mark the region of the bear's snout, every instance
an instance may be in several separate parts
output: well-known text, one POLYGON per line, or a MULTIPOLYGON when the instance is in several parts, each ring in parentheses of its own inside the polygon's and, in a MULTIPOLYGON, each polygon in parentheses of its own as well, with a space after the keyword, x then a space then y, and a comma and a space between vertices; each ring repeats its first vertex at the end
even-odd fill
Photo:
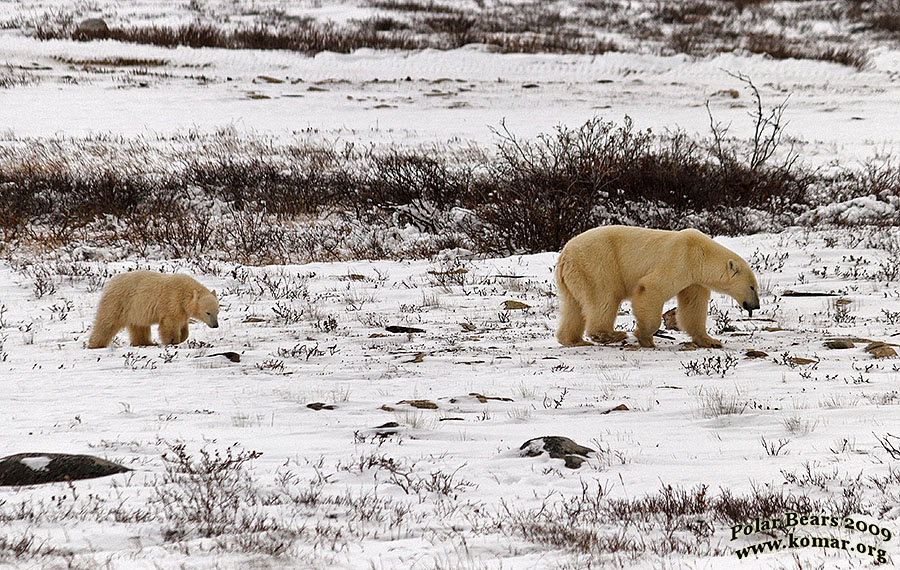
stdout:
POLYGON ((750 294, 746 300, 742 302, 742 307, 747 310, 749 315, 752 316, 752 311, 760 308, 760 305, 758 296, 754 290, 750 290, 750 294))

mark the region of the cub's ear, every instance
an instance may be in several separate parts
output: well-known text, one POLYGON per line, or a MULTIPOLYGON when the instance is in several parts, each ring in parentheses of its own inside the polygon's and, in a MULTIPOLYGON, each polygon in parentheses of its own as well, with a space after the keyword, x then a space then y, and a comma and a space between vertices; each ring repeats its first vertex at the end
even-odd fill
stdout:
POLYGON ((215 290, 212 290, 211 293, 214 297, 217 297, 216 292, 215 290))
POLYGON ((732 259, 728 261, 728 266, 731 273, 732 277, 736 276, 741 270, 741 269, 740 265, 734 260, 732 259))
POLYGON ((197 301, 199 296, 199 292, 195 290, 193 292, 193 301, 197 301))

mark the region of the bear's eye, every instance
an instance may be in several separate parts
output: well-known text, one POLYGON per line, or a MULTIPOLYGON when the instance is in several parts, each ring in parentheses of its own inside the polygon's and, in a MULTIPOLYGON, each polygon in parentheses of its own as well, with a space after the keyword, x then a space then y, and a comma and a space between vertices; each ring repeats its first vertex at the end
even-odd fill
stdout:
POLYGON ((206 315, 209 316, 212 314, 210 312, 206 312, 206 315))
POLYGON ((755 291, 755 286, 750 286, 750 289, 755 291))

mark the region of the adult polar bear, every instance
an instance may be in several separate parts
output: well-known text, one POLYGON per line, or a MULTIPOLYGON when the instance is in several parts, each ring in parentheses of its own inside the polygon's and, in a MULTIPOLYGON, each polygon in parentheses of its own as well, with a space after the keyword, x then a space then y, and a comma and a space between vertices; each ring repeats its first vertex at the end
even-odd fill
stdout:
POLYGON ((128 327, 132 346, 152 346, 151 325, 159 324, 159 334, 162 344, 178 344, 187 340, 189 332, 188 323, 191 318, 196 318, 213 328, 218 327, 219 304, 215 291, 211 291, 189 276, 182 274, 164 274, 143 269, 117 275, 110 280, 102 293, 88 345, 90 349, 106 347, 122 328, 128 327))
POLYGON ((697 230, 668 231, 624 226, 605 226, 586 231, 569 240, 560 254, 556 270, 556 276, 561 303, 561 319, 557 334, 558 341, 565 346, 591 345, 583 337, 585 330, 590 338, 601 343, 620 342, 628 335, 613 328, 620 303, 630 298, 637 324, 635 334, 641 347, 655 347, 652 336, 659 328, 664 302, 678 295, 678 326, 690 335, 694 343, 701 347, 720 348, 722 344, 708 335, 705 328, 710 290, 730 295, 749 313, 759 308, 756 277, 744 259, 697 230))

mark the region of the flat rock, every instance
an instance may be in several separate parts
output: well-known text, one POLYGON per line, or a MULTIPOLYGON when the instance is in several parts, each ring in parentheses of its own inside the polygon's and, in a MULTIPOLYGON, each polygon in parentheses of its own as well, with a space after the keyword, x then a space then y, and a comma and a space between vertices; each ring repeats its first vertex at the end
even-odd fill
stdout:
POLYGON ((894 348, 883 342, 871 342, 864 350, 876 358, 885 358, 897 356, 897 353, 894 348))
POLYGON ((395 325, 391 325, 386 327, 385 326, 385 330, 392 333, 409 333, 407 334, 416 333, 422 333, 427 332, 423 329, 412 327, 403 326, 395 325))
POLYGON ((753 359, 758 358, 765 358, 769 354, 763 351, 755 350, 751 349, 751 350, 746 351, 745 356, 747 358, 753 359))
POLYGON ((525 303, 519 301, 513 300, 504 300, 504 310, 522 310, 530 308, 531 306, 525 303))
POLYGON ((11 455, 0 459, 0 486, 12 486, 29 485, 94 478, 130 471, 130 469, 120 465, 94 456, 53 453, 39 453, 34 452, 11 455))
POLYGON ((847 349, 854 348, 855 344, 849 340, 843 339, 837 339, 833 340, 825 341, 825 346, 830 349, 847 349))
POLYGON ((569 438, 560 436, 544 436, 528 440, 520 446, 520 450, 525 457, 533 457, 541 455, 543 452, 547 452, 551 458, 564 459, 566 467, 573 469, 578 469, 590 453, 597 453, 591 448, 585 447, 578 444, 569 438))
POLYGON ((405 400, 398 402, 398 405, 401 405, 405 404, 415 408, 422 409, 436 409, 439 407, 435 403, 428 400, 420 399, 415 400, 405 400))

